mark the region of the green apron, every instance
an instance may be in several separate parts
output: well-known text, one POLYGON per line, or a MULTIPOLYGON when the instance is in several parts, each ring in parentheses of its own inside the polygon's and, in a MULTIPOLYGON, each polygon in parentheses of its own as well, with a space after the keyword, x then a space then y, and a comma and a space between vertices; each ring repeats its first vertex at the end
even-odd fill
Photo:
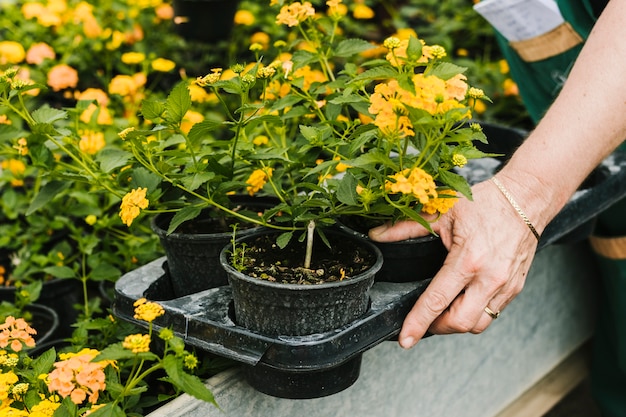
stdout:
MULTIPOLYGON (((626 417, 626 256, 616 259, 611 259, 605 254, 597 256, 602 284, 600 291, 598 319, 593 343, 594 347, 591 375, 593 395, 604 417, 626 417)), ((519 87, 521 96, 533 120, 538 122, 559 91, 582 47, 581 43, 552 57, 530 62, 521 58, 520 54, 498 33, 498 41, 511 69, 511 74, 519 87)), ((564 18, 581 38, 586 39, 591 29, 607 0, 558 0, 559 7, 564 18)), ((610 237, 626 236, 626 198, 607 210, 598 217, 595 235, 610 237)))

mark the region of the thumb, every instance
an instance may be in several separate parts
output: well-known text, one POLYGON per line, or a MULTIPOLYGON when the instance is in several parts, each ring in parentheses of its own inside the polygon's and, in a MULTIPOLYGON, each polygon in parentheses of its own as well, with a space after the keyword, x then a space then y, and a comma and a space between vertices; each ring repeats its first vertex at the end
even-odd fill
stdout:
POLYGON ((393 242, 413 238, 425 236, 431 234, 428 230, 418 223, 410 220, 406 220, 393 224, 393 225, 389 222, 371 229, 368 234, 370 239, 379 242, 393 242))

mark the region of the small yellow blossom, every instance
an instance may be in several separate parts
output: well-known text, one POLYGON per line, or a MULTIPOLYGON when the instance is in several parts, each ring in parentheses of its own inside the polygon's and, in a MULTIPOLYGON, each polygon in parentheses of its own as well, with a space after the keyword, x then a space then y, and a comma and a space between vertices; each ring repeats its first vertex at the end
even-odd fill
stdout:
POLYGON ((478 98, 476 99, 482 98, 486 95, 485 94, 483 90, 478 88, 472 87, 470 89, 469 87, 468 93, 469 97, 474 98, 478 98))
POLYGON ((95 215, 91 214, 87 216, 86 215, 85 221, 88 225, 92 226, 97 222, 97 218, 95 215))
POLYGON ((237 11, 234 17, 234 23, 238 25, 240 25, 249 26, 254 24, 255 20, 254 14, 251 11, 242 9, 237 11))
POLYGON ((18 139, 17 144, 13 146, 18 152, 19 155, 22 156, 28 155, 28 151, 27 140, 26 138, 22 138, 18 139))
POLYGON ((122 53, 121 60, 122 62, 129 65, 142 63, 145 59, 145 54, 138 52, 128 52, 123 54, 122 53))
POLYGON ((176 66, 175 62, 168 59, 162 58, 158 58, 153 61, 152 60, 151 66, 153 70, 161 72, 169 72, 173 70, 176 66))
POLYGON ((399 47, 401 42, 399 38, 395 37, 391 36, 393 37, 389 37, 384 40, 383 45, 384 47, 390 50, 393 50, 399 47))
POLYGON ((258 146, 267 145, 269 142, 269 140, 267 136, 263 135, 258 135, 252 141, 254 145, 258 146))
POLYGON ((127 136, 130 132, 134 131, 137 129, 134 127, 129 127, 122 130, 122 131, 118 133, 118 135, 122 140, 126 140, 127 136))
POLYGON ((464 155, 455 153, 455 154, 452 155, 452 161, 454 165, 458 167, 462 167, 466 165, 468 161, 467 162, 467 158, 464 155))
POLYGON ((185 367, 186 368, 192 370, 198 367, 198 361, 197 357, 191 354, 187 354, 183 359, 183 363, 185 367))
POLYGON ((149 352, 150 348, 150 336, 146 334, 134 334, 126 337, 122 343, 122 346, 126 349, 130 350, 134 353, 138 353, 149 352))
POLYGON ((147 301, 145 298, 141 298, 134 303, 135 308, 134 313, 134 318, 138 320, 142 320, 149 323, 153 321, 157 318, 163 315, 165 312, 163 308, 160 304, 152 302, 147 301))
POLYGON ((374 11, 368 6, 362 3, 360 3, 355 5, 353 12, 353 16, 355 19, 359 19, 363 20, 372 19, 375 15, 374 11))
POLYGON ((142 188, 140 187, 132 190, 124 196, 121 203, 119 216, 126 225, 130 227, 134 219, 139 216, 141 209, 148 208, 149 202, 146 198, 147 188, 142 188))

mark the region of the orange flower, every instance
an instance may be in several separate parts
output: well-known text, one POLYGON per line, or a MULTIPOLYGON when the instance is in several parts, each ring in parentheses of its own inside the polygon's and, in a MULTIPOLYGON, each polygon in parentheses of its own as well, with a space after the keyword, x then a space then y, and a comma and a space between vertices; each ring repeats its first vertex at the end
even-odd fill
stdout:
POLYGON ((174 11, 172 6, 169 4, 164 3, 159 5, 155 8, 155 13, 158 18, 165 21, 173 19, 174 15, 174 11))
POLYGON ((39 42, 32 45, 28 50, 26 54, 26 62, 30 64, 37 65, 41 64, 45 59, 49 59, 54 60, 56 55, 52 47, 47 44, 43 42, 39 42))
POLYGON ((32 335, 38 333, 32 328, 31 328, 25 320, 21 318, 16 318, 12 316, 8 316, 0 327, 0 348, 4 348, 8 346, 15 352, 18 352, 22 350, 23 346, 31 347, 35 347, 35 341, 32 335))
POLYGON ((276 21, 277 24, 284 24, 290 27, 297 26, 308 18, 315 15, 315 10, 310 2, 306 2, 302 3, 298 2, 291 3, 293 4, 283 6, 277 16, 276 21))
POLYGON ((48 74, 47 84, 55 91, 59 91, 63 89, 76 87, 78 80, 78 72, 73 68, 65 64, 60 64, 53 67, 48 74))
POLYGON ((97 402, 100 392, 106 388, 104 369, 109 362, 90 362, 100 353, 92 349, 84 349, 77 353, 60 355, 63 360, 59 361, 54 364, 55 369, 48 375, 48 388, 52 391, 57 392, 61 397, 65 398, 69 396, 73 403, 78 405, 83 403, 86 399, 93 404, 97 402))

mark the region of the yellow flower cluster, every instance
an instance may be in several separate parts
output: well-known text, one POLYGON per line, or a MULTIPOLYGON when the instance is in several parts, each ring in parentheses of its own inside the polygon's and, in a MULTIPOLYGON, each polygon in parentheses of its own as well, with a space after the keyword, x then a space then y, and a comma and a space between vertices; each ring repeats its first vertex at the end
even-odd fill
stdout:
POLYGON ((412 194, 421 204, 426 204, 432 198, 437 198, 436 184, 431 176, 423 170, 419 168, 415 168, 411 169, 406 169, 401 172, 392 175, 385 185, 385 189, 392 193, 412 194))
POLYGON ((31 327, 28 324, 23 318, 16 318, 12 316, 8 316, 0 327, 0 348, 4 348, 8 346, 15 352, 21 351, 24 346, 29 347, 35 347, 35 341, 33 337, 37 332, 31 327))
POLYGON ((69 396, 72 402, 77 405, 81 404, 86 400, 93 404, 97 402, 100 392, 106 388, 104 369, 109 362, 91 362, 100 353, 96 350, 90 349, 84 349, 77 353, 60 355, 61 361, 54 363, 55 369, 48 375, 48 387, 51 392, 57 392, 61 397, 65 398, 69 396))
POLYGON ((370 99, 369 111, 376 116, 374 123, 386 134, 397 135, 401 137, 414 135, 413 127, 408 116, 407 107, 421 109, 433 115, 444 113, 452 109, 466 107, 459 101, 465 99, 468 87, 464 75, 459 74, 447 80, 434 76, 425 75, 420 73, 415 75, 412 79, 415 90, 415 94, 401 88, 397 80, 392 80, 386 83, 382 83, 377 85, 370 99))
POLYGON ((134 302, 135 309, 134 312, 134 318, 138 320, 142 320, 150 323, 156 319, 164 314, 164 310, 162 306, 157 303, 152 302, 148 301, 144 298, 141 298, 134 302))
POLYGON ((125 225, 130 226, 136 217, 137 219, 142 209, 148 208, 149 202, 146 198, 147 188, 141 188, 134 189, 129 192, 123 197, 120 207, 120 211, 119 215, 125 225))
POLYGON ((298 2, 291 3, 293 4, 283 6, 277 16, 276 21, 277 24, 283 24, 290 27, 297 26, 302 22, 315 15, 315 10, 310 2, 306 2, 302 3, 298 2))
POLYGON ((83 152, 90 155, 95 155, 99 150, 103 148, 106 144, 104 137, 104 133, 100 131, 86 130, 80 133, 83 133, 79 142, 79 149, 83 152))
POLYGON ((247 190, 250 196, 252 196, 257 192, 263 188, 263 187, 271 177, 273 169, 271 168, 266 168, 264 169, 258 169, 252 172, 249 177, 246 181, 247 186, 247 190))
POLYGON ((443 190, 438 193, 438 197, 431 200, 424 204, 422 210, 427 213, 433 214, 437 213, 444 214, 450 209, 451 209, 458 200, 457 193, 453 190, 443 190))
POLYGON ((30 411, 29 417, 52 417, 57 408, 59 408, 60 404, 52 399, 44 399, 32 407, 30 411))
POLYGON ((0 402, 4 405, 9 399, 13 385, 17 383, 19 380, 18 376, 12 371, 9 371, 5 373, 0 373, 0 402))
POLYGON ((122 345, 124 348, 136 353, 148 352, 150 350, 149 346, 150 342, 150 336, 146 334, 134 334, 126 337, 122 343, 122 345))

